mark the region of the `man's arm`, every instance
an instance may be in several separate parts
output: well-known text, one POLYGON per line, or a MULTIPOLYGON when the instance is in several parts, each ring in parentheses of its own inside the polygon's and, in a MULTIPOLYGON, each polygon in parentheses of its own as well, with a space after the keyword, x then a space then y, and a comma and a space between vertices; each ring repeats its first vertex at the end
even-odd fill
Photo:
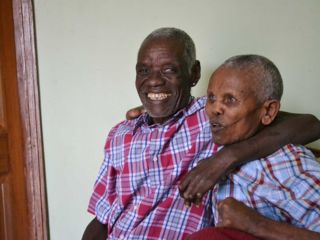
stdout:
POLYGON ((198 166, 191 170, 184 178, 179 187, 181 196, 184 198, 187 205, 194 203, 199 204, 203 195, 217 183, 219 179, 231 171, 237 166, 245 162, 261 158, 269 155, 288 143, 301 144, 305 144, 320 138, 320 121, 312 115, 308 114, 296 114, 280 112, 275 121, 269 126, 264 128, 255 135, 248 139, 231 145, 226 146, 214 156, 203 160, 199 162, 198 166))
POLYGON ((82 240, 106 240, 108 236, 107 225, 105 224, 100 223, 95 217, 88 225, 86 228, 84 233, 82 237, 82 240))
POLYGON ((287 223, 279 222, 269 219, 261 215, 253 209, 248 207, 244 204, 232 198, 228 198, 219 203, 218 207, 219 217, 219 222, 218 226, 232 228, 246 232, 263 239, 270 240, 320 240, 320 234, 309 230, 296 227, 287 223))

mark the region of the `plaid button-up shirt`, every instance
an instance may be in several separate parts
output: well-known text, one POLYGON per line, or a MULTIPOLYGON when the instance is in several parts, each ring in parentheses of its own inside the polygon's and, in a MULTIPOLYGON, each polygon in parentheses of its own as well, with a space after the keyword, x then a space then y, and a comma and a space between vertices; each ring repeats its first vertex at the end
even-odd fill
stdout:
MULTIPOLYGON (((227 197, 232 197, 255 209, 261 214, 276 221, 286 222, 298 227, 305 228, 313 231, 320 232, 320 165, 310 151, 302 146, 289 144, 283 147, 268 157, 250 162, 237 169, 227 177, 226 181, 222 181, 214 187, 212 200, 214 209, 218 209, 216 204, 227 197)), ((217 211, 214 210, 216 224, 219 220, 217 211)))
POLYGON ((207 194, 203 201, 203 205, 199 207, 193 206, 189 208, 185 207, 183 199, 179 195, 178 185, 182 177, 202 159, 212 156, 217 150, 217 146, 212 143, 212 137, 209 124, 204 111, 205 98, 193 99, 188 107, 178 112, 172 118, 162 125, 148 125, 149 117, 145 114, 135 120, 122 122, 112 129, 107 139, 105 147, 105 157, 99 173, 89 205, 89 212, 94 213, 100 222, 108 224, 109 239, 167 239, 171 240, 182 239, 187 235, 205 227, 213 224, 213 212, 205 208, 210 201, 207 194))
POLYGON ((105 147, 105 158, 99 172, 90 201, 88 211, 96 216, 99 221, 108 225, 109 239, 183 239, 188 235, 207 226, 212 226, 219 221, 217 210, 217 203, 227 197, 233 197, 252 207, 265 216, 278 221, 284 221, 297 226, 320 232, 320 167, 310 152, 301 146, 287 145, 266 158, 250 162, 240 167, 230 174, 225 181, 222 181, 206 194, 200 207, 185 208, 183 200, 179 195, 178 185, 181 178, 201 160, 212 155, 218 150, 218 146, 213 144, 210 127, 204 111, 205 98, 200 98, 192 101, 190 105, 176 114, 172 119, 162 125, 148 125, 148 116, 144 115, 135 120, 122 122, 112 129, 107 139, 105 147))

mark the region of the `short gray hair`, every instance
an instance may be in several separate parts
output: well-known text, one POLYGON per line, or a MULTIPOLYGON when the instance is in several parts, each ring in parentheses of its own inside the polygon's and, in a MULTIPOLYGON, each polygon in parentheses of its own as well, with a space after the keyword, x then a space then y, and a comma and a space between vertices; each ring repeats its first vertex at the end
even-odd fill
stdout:
POLYGON ((219 68, 235 68, 241 70, 249 71, 254 73, 256 83, 256 89, 255 87, 257 97, 260 102, 264 102, 272 99, 280 101, 283 93, 283 83, 281 75, 278 69, 273 62, 265 57, 258 55, 254 55, 240 55, 232 57, 226 60, 219 68))
POLYGON ((191 70, 196 60, 196 52, 195 45, 191 37, 185 32, 183 30, 171 27, 164 27, 155 30, 152 32, 145 38, 140 47, 147 41, 155 39, 171 39, 180 41, 184 46, 184 50, 183 57, 187 65, 187 67, 190 74, 191 70))

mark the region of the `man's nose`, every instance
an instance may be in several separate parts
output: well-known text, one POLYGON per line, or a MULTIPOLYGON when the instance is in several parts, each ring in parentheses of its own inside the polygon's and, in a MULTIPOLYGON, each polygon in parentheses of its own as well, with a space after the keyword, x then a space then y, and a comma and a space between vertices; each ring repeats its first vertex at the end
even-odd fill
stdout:
POLYGON ((149 77, 148 84, 151 86, 160 86, 165 84, 165 80, 160 71, 154 71, 149 77))
POLYGON ((222 115, 224 113, 223 104, 220 103, 222 102, 220 102, 216 100, 217 101, 212 102, 214 103, 209 104, 209 110, 210 114, 218 115, 222 115))

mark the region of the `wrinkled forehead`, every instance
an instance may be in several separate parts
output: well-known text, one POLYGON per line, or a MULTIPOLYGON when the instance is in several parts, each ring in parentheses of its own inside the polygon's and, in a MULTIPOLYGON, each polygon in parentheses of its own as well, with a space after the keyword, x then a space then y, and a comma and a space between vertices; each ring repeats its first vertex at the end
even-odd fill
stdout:
POLYGON ((217 69, 212 75, 209 81, 208 90, 214 90, 211 88, 221 88, 228 89, 233 92, 245 95, 251 94, 257 90, 257 77, 255 72, 251 69, 242 69, 234 67, 226 67, 222 66, 217 69))
POLYGON ((214 76, 219 75, 219 76, 224 75, 223 79, 225 80, 230 79, 234 79, 234 81, 241 83, 248 84, 252 85, 256 83, 259 77, 259 74, 257 69, 248 67, 247 68, 243 68, 232 66, 226 66, 222 65, 216 70, 214 72, 211 77, 211 80, 220 80, 220 78, 214 76))
POLYGON ((178 39, 166 38, 162 38, 155 38, 147 39, 142 43, 138 52, 138 59, 144 55, 148 54, 156 49, 161 49, 178 57, 183 57, 184 51, 184 44, 179 41, 178 39))

